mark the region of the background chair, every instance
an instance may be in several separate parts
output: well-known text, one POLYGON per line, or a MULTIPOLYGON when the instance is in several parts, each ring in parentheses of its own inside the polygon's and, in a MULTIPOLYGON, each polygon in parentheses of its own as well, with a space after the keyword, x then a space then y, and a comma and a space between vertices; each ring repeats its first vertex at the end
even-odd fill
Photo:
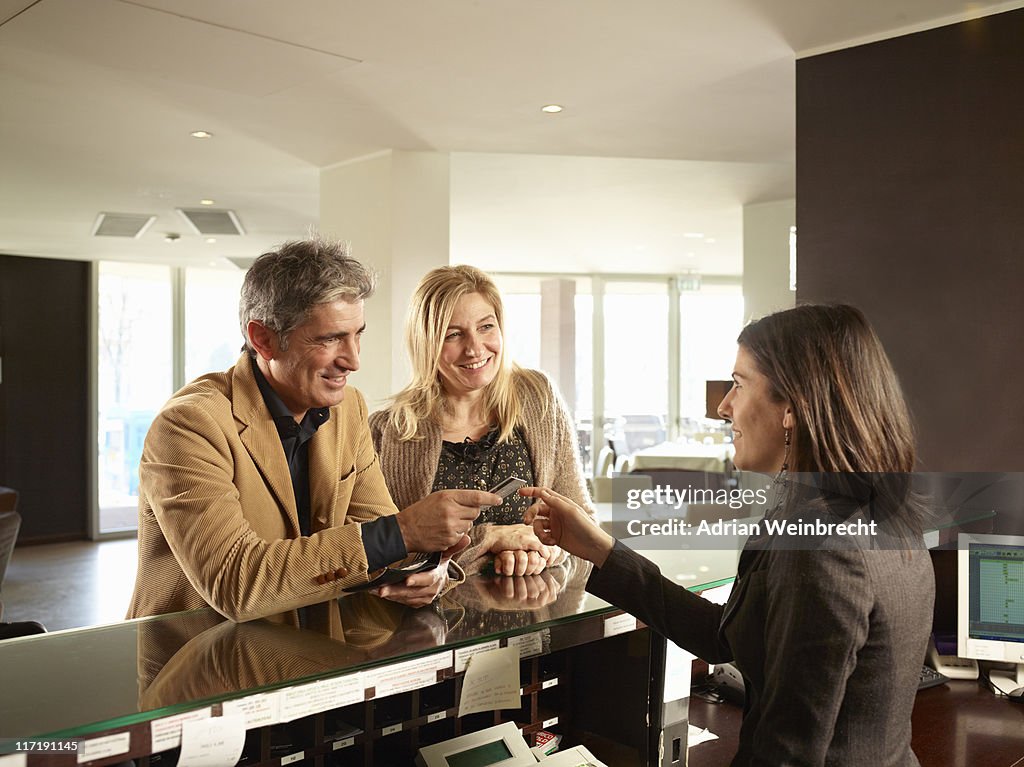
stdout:
MULTIPOLYGON (((15 490, 5 487, 0 487, 0 592, 2 592, 2 586, 7 567, 14 549, 20 527, 21 515, 16 511, 18 494, 15 490)), ((3 603, 0 599, 0 619, 3 614, 3 603)))
POLYGON ((16 510, 18 496, 17 492, 9 488, 0 487, 0 588, 2 588, 3 580, 9 560, 14 549, 20 527, 21 517, 16 510))

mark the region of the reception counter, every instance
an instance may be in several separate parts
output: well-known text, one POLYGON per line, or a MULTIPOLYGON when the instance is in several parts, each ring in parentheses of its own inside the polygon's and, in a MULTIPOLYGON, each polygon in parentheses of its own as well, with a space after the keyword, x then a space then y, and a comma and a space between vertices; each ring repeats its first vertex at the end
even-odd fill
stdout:
MULTIPOLYGON (((666 643, 632 618, 583 590, 591 565, 574 560, 530 579, 474 576, 430 607, 415 610, 362 593, 306 608, 299 612, 237 625, 208 609, 0 642, 0 767, 120 763, 132 759, 143 767, 176 765, 183 721, 233 714, 246 717, 246 739, 240 763, 253 766, 411 764, 418 747, 513 720, 531 745, 541 730, 564 735, 566 745, 583 744, 609 765, 660 765, 659 753, 685 750, 685 706, 670 705, 681 694, 665 683, 666 643), (457 716, 466 661, 473 653, 499 647, 517 647, 520 659, 520 708, 457 716)), ((665 573, 695 591, 728 582, 735 572, 736 552, 657 552, 665 573)))

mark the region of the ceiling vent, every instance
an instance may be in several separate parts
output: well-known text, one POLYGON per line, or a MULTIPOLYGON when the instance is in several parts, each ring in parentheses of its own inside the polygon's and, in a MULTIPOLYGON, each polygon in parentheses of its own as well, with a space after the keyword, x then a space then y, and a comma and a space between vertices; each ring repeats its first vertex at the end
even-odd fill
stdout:
POLYGON ((187 209, 177 208, 178 212, 183 216, 197 234, 204 235, 244 235, 245 233, 234 211, 207 208, 193 209, 187 209))
POLYGON ((157 215, 142 214, 114 213, 100 212, 97 217, 92 232, 92 236, 105 236, 135 238, 140 237, 156 219, 157 215))

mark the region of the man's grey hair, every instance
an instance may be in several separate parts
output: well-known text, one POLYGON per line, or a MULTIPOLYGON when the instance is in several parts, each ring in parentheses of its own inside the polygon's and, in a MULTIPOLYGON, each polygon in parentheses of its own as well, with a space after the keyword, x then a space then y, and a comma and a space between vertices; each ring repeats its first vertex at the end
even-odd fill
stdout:
POLYGON ((250 321, 259 321, 278 335, 282 349, 287 349, 289 333, 304 321, 315 306, 340 300, 355 302, 370 297, 375 289, 377 275, 351 256, 346 243, 314 237, 306 240, 286 242, 276 249, 259 256, 248 270, 242 286, 239 307, 240 328, 245 339, 244 348, 251 354, 255 353, 248 340, 247 326, 250 321))

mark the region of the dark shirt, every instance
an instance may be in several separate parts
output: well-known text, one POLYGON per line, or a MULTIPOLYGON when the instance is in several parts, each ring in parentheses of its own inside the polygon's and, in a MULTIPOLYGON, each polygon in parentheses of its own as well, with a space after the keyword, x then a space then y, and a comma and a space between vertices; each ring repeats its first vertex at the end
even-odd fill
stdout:
MULTIPOLYGON (((498 442, 499 427, 495 427, 479 440, 468 439, 458 443, 444 441, 431 491, 461 488, 487 490, 510 477, 516 477, 526 481, 529 486, 534 484, 532 462, 521 431, 517 427, 506 442, 498 442)), ((502 505, 484 509, 473 524, 522 524, 523 514, 531 503, 531 499, 515 494, 505 499, 502 505)))
MULTIPOLYGON (((293 415, 267 380, 252 356, 252 365, 257 385, 276 425, 289 468, 302 536, 311 535, 311 505, 310 501, 308 445, 318 429, 330 419, 330 408, 313 408, 308 410, 300 423, 296 423, 293 415)), ((396 517, 389 515, 361 525, 363 544, 368 564, 368 570, 372 572, 407 556, 407 552, 396 517)))

